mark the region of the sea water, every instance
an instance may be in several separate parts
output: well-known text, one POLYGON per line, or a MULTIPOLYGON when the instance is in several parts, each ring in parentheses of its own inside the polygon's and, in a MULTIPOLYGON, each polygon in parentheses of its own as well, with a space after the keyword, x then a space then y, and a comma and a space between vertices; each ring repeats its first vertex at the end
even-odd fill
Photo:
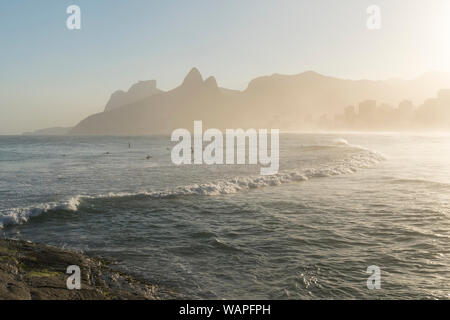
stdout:
POLYGON ((445 134, 281 134, 280 139, 280 171, 274 176, 261 176, 258 165, 174 165, 170 158, 172 143, 169 136, 115 137, 76 137, 0 136, 0 233, 5 237, 22 239, 79 250, 111 260, 116 268, 189 298, 236 299, 377 299, 450 298, 450 136, 445 134), (381 290, 368 290, 366 268, 374 265, 381 269, 381 290))

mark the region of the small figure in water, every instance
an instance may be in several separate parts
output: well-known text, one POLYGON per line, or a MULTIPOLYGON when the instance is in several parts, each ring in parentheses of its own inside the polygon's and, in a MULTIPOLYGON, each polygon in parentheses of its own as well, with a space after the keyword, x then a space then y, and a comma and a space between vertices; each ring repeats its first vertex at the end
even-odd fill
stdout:
POLYGON ((147 155, 146 159, 148 160, 152 158, 152 156, 148 155, 147 155))
POLYGON ((131 143, 128 143, 128 146, 130 150, 131 148, 131 143))

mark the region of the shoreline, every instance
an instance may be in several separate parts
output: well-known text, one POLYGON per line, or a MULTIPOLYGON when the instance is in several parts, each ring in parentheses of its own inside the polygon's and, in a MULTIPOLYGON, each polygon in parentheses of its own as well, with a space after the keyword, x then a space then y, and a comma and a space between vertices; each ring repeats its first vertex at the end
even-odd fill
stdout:
POLYGON ((108 261, 79 252, 21 240, 5 239, 0 239, 0 300, 149 300, 174 299, 176 294, 162 289, 155 285, 145 283, 131 276, 108 267, 108 261), (66 283, 71 274, 66 274, 67 266, 76 265, 80 267, 81 275, 81 289, 68 290, 66 283))

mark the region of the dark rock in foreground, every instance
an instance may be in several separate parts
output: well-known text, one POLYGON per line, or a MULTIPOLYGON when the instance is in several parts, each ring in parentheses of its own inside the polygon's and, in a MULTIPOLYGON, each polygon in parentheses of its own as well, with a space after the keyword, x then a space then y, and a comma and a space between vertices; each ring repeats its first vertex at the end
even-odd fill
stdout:
POLYGON ((105 262, 99 259, 93 258, 81 253, 65 250, 50 246, 15 240, 0 240, 0 299, 36 299, 91 300, 118 299, 161 299, 160 293, 156 286, 142 283, 129 276, 113 270, 106 266, 105 262), (81 290, 68 290, 66 283, 70 274, 66 274, 66 268, 71 265, 78 265, 81 270, 81 290))

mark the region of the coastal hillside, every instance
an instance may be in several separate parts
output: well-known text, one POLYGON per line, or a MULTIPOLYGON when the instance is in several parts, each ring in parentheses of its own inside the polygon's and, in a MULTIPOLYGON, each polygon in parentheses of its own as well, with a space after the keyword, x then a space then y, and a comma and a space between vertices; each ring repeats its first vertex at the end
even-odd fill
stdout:
POLYGON ((227 128, 263 128, 274 127, 284 130, 305 130, 317 128, 318 119, 322 117, 332 118, 343 111, 348 105, 356 105, 367 99, 396 106, 406 99, 417 105, 434 96, 440 88, 450 88, 450 76, 443 73, 430 73, 413 80, 402 80, 394 79, 386 81, 352 80, 345 80, 326 76, 310 71, 295 75, 274 75, 256 78, 250 82, 246 90, 238 91, 219 88, 214 77, 210 77, 204 80, 198 69, 193 68, 186 77, 181 85, 170 91, 155 93, 156 81, 133 86, 128 93, 115 93, 107 105, 104 112, 92 115, 78 123, 69 133, 74 134, 129 134, 133 135, 146 134, 167 134, 178 128, 191 128, 194 120, 202 120, 206 127, 227 128), (140 90, 139 94, 132 93, 140 90), (135 86, 142 87, 137 90, 135 86))
POLYGON ((120 90, 113 93, 105 107, 105 112, 142 100, 156 94, 164 92, 158 89, 157 86, 156 80, 149 80, 147 81, 140 81, 137 83, 133 84, 127 92, 120 90))
POLYGON ((63 135, 65 135, 69 133, 71 131, 72 127, 51 127, 53 128, 48 128, 37 130, 30 132, 24 132, 23 135, 27 135, 44 136, 63 135))

